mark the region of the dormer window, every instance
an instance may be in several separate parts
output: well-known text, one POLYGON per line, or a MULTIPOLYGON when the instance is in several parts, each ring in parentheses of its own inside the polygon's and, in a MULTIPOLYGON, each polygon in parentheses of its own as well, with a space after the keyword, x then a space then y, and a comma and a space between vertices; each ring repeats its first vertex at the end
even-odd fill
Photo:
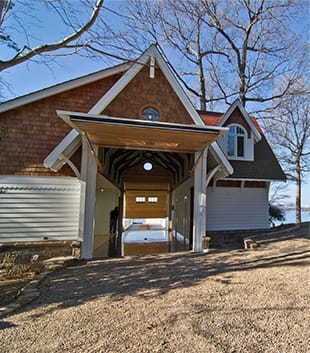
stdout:
POLYGON ((245 144, 246 132, 244 128, 238 125, 230 125, 229 128, 229 132, 227 136, 227 156, 231 158, 244 158, 245 156, 245 144))

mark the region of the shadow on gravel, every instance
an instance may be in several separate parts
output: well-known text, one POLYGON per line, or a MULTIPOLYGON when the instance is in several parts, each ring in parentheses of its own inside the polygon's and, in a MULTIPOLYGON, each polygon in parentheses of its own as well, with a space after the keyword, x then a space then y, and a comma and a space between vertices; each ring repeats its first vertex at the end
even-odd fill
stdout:
POLYGON ((0 321, 0 330, 2 330, 13 327, 18 326, 10 322, 6 321, 0 321))
MULTIPOLYGON (((43 281, 40 287, 41 296, 30 305, 23 308, 22 312, 37 307, 51 305, 46 311, 52 311, 62 308, 73 307, 107 295, 115 302, 127 296, 139 296, 148 298, 166 293, 173 289, 191 287, 210 277, 220 274, 227 274, 231 272, 279 266, 304 266, 308 264, 310 250, 304 250, 270 256, 263 252, 257 251, 252 259, 245 259, 243 250, 226 252, 212 252, 204 254, 181 253, 168 255, 158 255, 133 258, 111 259, 84 262, 79 260, 76 265, 55 271, 43 281)), ((228 279, 226 284, 233 284, 228 279)), ((44 309, 41 314, 47 314, 44 309)))

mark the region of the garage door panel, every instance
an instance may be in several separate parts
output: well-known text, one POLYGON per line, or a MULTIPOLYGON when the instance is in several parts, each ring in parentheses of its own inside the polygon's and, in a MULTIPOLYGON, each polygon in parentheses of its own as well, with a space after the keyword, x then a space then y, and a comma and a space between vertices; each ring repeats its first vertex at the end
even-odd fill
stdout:
POLYGON ((126 207, 125 210, 125 218, 163 218, 167 216, 167 203, 168 193, 167 191, 149 190, 127 190, 125 196, 126 207))

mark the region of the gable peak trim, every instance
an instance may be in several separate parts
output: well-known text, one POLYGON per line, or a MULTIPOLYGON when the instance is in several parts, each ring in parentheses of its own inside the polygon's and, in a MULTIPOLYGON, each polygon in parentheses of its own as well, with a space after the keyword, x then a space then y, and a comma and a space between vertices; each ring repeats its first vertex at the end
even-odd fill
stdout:
POLYGON ((168 81, 174 91, 189 114, 192 119, 194 124, 199 125, 205 125, 201 119, 198 113, 187 95, 184 91, 172 70, 171 69, 166 58, 165 58, 163 53, 159 50, 155 44, 152 44, 133 64, 129 69, 113 86, 109 91, 104 94, 101 98, 92 108, 89 112, 91 114, 101 114, 103 110, 107 107, 128 84, 149 62, 151 68, 151 61, 155 59, 158 66, 168 81))
POLYGON ((234 111, 238 108, 244 118, 250 127, 254 135, 254 137, 255 141, 259 141, 261 139, 261 135, 247 112, 244 107, 241 103, 239 99, 236 99, 230 106, 226 111, 223 117, 219 123, 218 126, 223 126, 228 119, 234 111))

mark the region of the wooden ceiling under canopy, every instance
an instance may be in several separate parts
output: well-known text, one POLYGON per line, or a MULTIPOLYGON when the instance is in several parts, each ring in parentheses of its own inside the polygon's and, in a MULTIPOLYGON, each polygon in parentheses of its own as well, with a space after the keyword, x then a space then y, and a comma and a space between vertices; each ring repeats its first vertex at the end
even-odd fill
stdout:
POLYGON ((156 165, 168 171, 171 176, 172 186, 176 185, 188 177, 193 165, 194 153, 201 151, 221 135, 223 129, 216 127, 197 125, 189 125, 154 121, 149 121, 105 116, 74 112, 58 111, 59 116, 88 139, 93 144, 98 145, 100 151, 105 150, 99 154, 99 158, 104 166, 103 174, 116 185, 120 186, 121 175, 126 169, 131 168, 146 161, 150 161, 156 165))
POLYGON ((70 125, 88 137, 91 142, 99 146, 111 148, 133 149, 137 150, 171 152, 193 153, 201 150, 215 140, 220 134, 219 128, 194 125, 188 125, 171 123, 155 122, 131 119, 102 116, 71 112, 59 112, 58 114, 70 125))
POLYGON ((120 186, 122 175, 129 169, 141 166, 146 162, 151 162, 156 170, 157 167, 165 169, 170 176, 172 186, 179 183, 190 175, 190 171, 194 163, 194 154, 176 153, 168 152, 146 151, 136 150, 116 149, 106 148, 103 150, 100 149, 99 158, 104 166, 103 175, 115 184, 120 186))

